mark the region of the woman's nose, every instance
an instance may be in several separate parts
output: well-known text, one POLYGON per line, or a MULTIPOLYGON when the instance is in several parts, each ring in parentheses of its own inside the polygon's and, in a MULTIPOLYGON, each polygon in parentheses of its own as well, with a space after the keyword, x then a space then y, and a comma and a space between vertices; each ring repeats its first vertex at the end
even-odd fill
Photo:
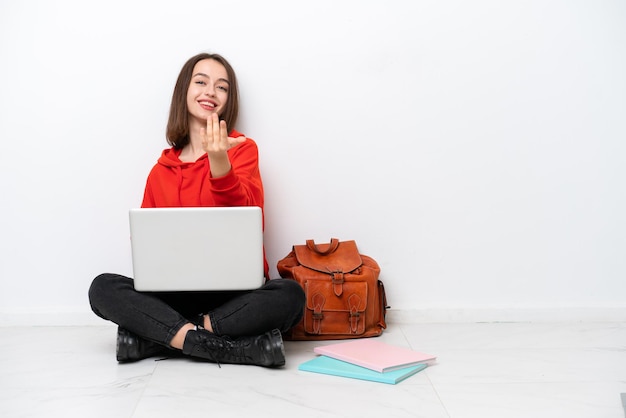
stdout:
POLYGON ((207 87, 205 91, 205 94, 212 97, 215 96, 215 90, 214 86, 210 85, 207 85, 207 87))

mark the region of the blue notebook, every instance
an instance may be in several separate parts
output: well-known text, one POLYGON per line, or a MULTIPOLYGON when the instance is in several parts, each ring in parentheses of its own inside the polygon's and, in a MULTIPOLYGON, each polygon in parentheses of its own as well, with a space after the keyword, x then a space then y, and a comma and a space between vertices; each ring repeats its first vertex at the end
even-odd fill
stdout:
POLYGON ((390 384, 395 384, 417 373, 428 366, 425 364, 420 364, 383 373, 322 355, 299 365, 298 370, 338 376, 372 381, 390 384))

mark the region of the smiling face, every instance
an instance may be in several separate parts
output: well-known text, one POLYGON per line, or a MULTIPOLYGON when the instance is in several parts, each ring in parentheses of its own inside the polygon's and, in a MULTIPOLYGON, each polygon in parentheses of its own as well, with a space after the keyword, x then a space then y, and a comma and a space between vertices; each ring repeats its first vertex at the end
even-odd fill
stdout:
POLYGON ((220 119, 225 121, 229 130, 235 129, 238 118, 239 106, 239 95, 236 75, 231 65, 225 58, 218 54, 200 53, 187 60, 181 69, 176 82, 172 96, 167 126, 166 137, 169 144, 177 149, 182 149, 190 142, 190 132, 200 130, 203 124, 206 128, 208 116, 216 112, 220 119))
POLYGON ((195 121, 206 125, 207 118, 213 113, 222 114, 229 97, 230 85, 227 72, 224 66, 216 60, 210 59, 205 59, 198 62, 194 67, 187 93, 187 106, 191 124, 195 121))

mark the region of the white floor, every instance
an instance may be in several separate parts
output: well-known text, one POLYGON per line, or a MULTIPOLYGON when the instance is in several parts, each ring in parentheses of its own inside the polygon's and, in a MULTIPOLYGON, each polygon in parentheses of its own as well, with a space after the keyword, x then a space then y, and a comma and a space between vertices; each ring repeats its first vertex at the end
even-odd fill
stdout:
POLYGON ((626 392, 626 323, 474 323, 470 324, 392 324, 380 339, 438 355, 438 363, 396 385, 384 384, 297 371, 298 364, 314 357, 312 342, 286 342, 287 366, 281 369, 201 363, 182 358, 157 361, 150 359, 131 364, 118 364, 114 359, 116 327, 0 327, 0 417, 134 417, 317 417, 386 417, 469 418, 558 417, 625 418, 621 395, 626 392))

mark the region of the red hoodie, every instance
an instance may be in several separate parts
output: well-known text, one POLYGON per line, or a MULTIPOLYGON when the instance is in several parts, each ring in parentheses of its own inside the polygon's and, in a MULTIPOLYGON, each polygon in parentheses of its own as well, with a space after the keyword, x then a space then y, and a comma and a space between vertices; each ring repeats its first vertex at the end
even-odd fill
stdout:
MULTIPOLYGON (((204 155, 194 162, 182 162, 179 158, 181 151, 173 148, 164 150, 156 165, 152 169, 147 179, 142 206, 146 208, 159 207, 200 207, 223 206, 257 206, 264 209, 264 192, 258 164, 258 149, 256 143, 249 137, 244 142, 228 150, 228 154, 232 169, 226 175, 216 178, 211 177, 208 156, 204 155)), ((239 137, 244 135, 234 130, 230 133, 230 137, 239 137)), ((269 270, 266 258, 264 264, 264 271, 267 279, 269 270)))

